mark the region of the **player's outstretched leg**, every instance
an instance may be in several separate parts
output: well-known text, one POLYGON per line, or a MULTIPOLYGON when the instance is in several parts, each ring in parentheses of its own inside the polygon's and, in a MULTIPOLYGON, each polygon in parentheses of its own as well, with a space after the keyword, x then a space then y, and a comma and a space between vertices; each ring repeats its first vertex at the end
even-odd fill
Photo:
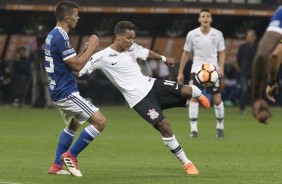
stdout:
POLYGON ((204 95, 203 95, 201 91, 197 86, 193 85, 191 86, 192 88, 192 97, 204 108, 210 108, 210 102, 208 98, 204 95))
POLYGON ((162 119, 156 126, 156 129, 159 130, 162 136, 163 141, 166 146, 177 159, 182 163, 187 174, 199 174, 199 172, 192 162, 187 158, 185 153, 179 144, 173 133, 172 129, 171 129, 169 124, 167 120, 166 119, 162 119))

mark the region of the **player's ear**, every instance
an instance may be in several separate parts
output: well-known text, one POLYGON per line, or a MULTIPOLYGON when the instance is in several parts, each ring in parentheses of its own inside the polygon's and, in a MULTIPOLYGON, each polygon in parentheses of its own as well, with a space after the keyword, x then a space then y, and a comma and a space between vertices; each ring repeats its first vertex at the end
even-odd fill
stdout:
POLYGON ((67 23, 71 20, 70 19, 69 16, 66 16, 65 19, 67 23))

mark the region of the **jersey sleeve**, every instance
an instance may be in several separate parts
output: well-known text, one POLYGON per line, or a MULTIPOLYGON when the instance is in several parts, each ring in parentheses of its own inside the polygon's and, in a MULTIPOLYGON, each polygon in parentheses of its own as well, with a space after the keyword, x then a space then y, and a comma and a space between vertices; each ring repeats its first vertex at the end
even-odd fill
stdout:
POLYGON ((183 49, 186 51, 191 52, 192 50, 192 37, 191 32, 189 32, 186 37, 186 39, 183 49))
POLYGON ((144 48, 141 46, 137 44, 134 44, 134 51, 136 58, 141 58, 139 59, 145 60, 147 59, 149 54, 149 50, 145 48, 144 48))
POLYGON ((57 38, 57 41, 55 43, 60 55, 61 55, 61 59, 62 57, 64 61, 77 55, 75 50, 72 45, 72 43, 68 36, 65 36, 61 34, 59 34, 57 38))
POLYGON ((268 31, 272 31, 277 32, 281 34, 282 34, 282 6, 279 6, 274 13, 272 17, 268 27, 267 30, 268 31))
POLYGON ((222 32, 219 31, 218 35, 219 33, 218 37, 219 35, 219 40, 217 48, 218 51, 222 51, 225 50, 225 45, 224 38, 222 32))
POLYGON ((78 77, 79 76, 80 77, 85 74, 89 75, 90 74, 95 70, 100 68, 100 67, 102 63, 102 58, 101 54, 97 53, 92 55, 87 63, 79 73, 78 77))

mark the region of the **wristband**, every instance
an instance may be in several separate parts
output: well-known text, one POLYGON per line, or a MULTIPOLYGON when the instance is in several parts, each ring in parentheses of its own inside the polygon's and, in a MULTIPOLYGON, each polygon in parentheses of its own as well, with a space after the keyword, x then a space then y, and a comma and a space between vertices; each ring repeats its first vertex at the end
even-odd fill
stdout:
POLYGON ((164 62, 168 61, 166 60, 168 59, 164 56, 161 56, 161 60, 164 62))
POLYGON ((276 83, 278 82, 275 80, 269 80, 271 81, 267 81, 267 85, 272 86, 276 83))

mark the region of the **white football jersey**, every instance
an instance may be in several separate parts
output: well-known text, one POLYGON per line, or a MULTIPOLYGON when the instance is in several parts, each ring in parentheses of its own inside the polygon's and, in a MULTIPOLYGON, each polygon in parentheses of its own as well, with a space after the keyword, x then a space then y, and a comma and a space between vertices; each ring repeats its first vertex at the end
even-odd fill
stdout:
POLYGON ((210 63, 214 65, 218 68, 218 51, 223 51, 225 48, 224 40, 222 32, 214 28, 211 28, 208 34, 206 35, 201 32, 200 27, 195 29, 188 32, 184 46, 184 50, 193 53, 193 62, 191 70, 191 74, 195 72, 198 66, 204 63, 210 63))
POLYGON ((151 90, 154 83, 155 79, 143 75, 137 62, 137 58, 144 60, 146 60, 150 51, 134 43, 128 51, 118 52, 108 47, 92 55, 90 59, 83 69, 79 72, 79 76, 82 76, 84 74, 89 74, 96 69, 100 69, 108 78, 121 92, 125 98, 131 108, 133 107, 145 97, 149 92, 151 90))

